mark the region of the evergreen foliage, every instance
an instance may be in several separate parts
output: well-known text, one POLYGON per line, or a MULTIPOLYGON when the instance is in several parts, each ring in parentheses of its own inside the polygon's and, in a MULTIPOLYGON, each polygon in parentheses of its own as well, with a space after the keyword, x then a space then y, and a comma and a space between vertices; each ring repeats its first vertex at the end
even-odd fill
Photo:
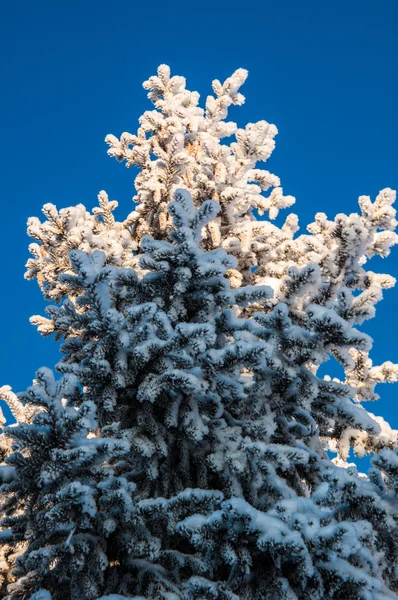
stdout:
POLYGON ((107 136, 111 155, 141 169, 136 179, 136 210, 121 224, 112 216, 117 204, 102 191, 92 215, 81 205, 58 211, 52 204, 44 206, 45 222, 30 218, 28 230, 38 243, 32 244, 27 277, 36 278, 50 304, 44 316, 31 317, 41 333, 62 340, 62 358, 54 371, 40 368, 31 387, 16 396, 7 385, 0 389, 18 423, 3 427, 0 471, 2 506, 0 562, 3 596, 6 600, 205 600, 384 600, 398 597, 398 477, 397 432, 362 406, 362 400, 376 400, 375 384, 398 379, 398 366, 388 362, 374 368, 370 359, 371 339, 357 327, 373 316, 383 290, 395 284, 392 277, 364 270, 366 261, 374 255, 385 256, 397 240, 393 190, 382 190, 373 204, 368 197, 360 197, 361 214, 339 215, 331 222, 320 212, 306 234, 294 237, 298 229, 296 216, 290 214, 281 228, 269 222, 295 199, 283 196, 277 177, 254 166, 271 155, 276 128, 263 121, 241 130, 226 120, 228 106, 244 102, 239 90, 247 75, 241 68, 223 84, 215 81, 204 111, 198 107, 198 94, 186 91, 184 78, 171 76, 165 65, 144 85, 156 109, 143 115, 137 135, 107 136), (358 456, 374 452, 373 466, 366 477, 346 461, 352 448, 358 456), (345 380, 318 375, 319 366, 331 359, 343 365, 345 380), (255 211, 267 211, 269 220, 256 220, 255 211), (234 133, 237 139, 229 146, 220 140, 234 133), (261 192, 274 186, 268 198, 261 192))

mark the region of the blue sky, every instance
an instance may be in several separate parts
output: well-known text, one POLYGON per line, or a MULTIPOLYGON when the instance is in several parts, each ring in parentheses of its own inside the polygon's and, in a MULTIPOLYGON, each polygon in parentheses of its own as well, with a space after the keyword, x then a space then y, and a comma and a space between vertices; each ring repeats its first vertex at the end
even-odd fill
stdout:
MULTIPOLYGON (((303 228, 318 210, 333 216, 338 212, 355 212, 358 195, 367 194, 374 197, 382 187, 397 188, 398 94, 396 28, 398 20, 397 1, 336 0, 332 2, 286 0, 234 2, 130 2, 95 0, 2 2, 0 49, 2 59, 0 104, 2 217, 1 221, 3 257, 1 306, 2 330, 0 384, 11 384, 16 391, 29 385, 38 366, 53 366, 58 356, 52 341, 39 336, 27 320, 31 314, 43 313, 44 303, 35 283, 23 280, 29 241, 25 233, 27 217, 40 214, 41 205, 52 201, 59 208, 82 202, 91 209, 101 188, 120 201, 120 219, 132 209, 133 173, 106 156, 105 134, 136 130, 138 116, 150 105, 140 84, 163 62, 170 64, 174 74, 187 76, 188 86, 206 96, 213 78, 224 79, 240 66, 249 69, 250 76, 242 91, 248 97, 244 107, 234 108, 230 116, 240 124, 265 118, 278 126, 277 148, 266 167, 281 177, 285 192, 297 196, 296 208, 303 228)), ((398 289, 387 291, 374 319, 365 328, 375 339, 373 358, 376 363, 389 359, 398 362, 396 309, 398 305, 398 289)), ((397 386, 380 387, 382 399, 369 409, 398 427, 397 386)), ((373 261, 372 269, 398 275, 398 247, 389 259, 373 261)))

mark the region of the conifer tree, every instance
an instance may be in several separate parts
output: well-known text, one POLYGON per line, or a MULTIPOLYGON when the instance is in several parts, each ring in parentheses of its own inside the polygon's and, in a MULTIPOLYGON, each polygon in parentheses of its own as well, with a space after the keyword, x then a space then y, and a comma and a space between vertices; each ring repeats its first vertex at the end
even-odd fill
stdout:
POLYGON ((29 219, 28 232, 35 239, 26 277, 37 280, 49 304, 46 317, 31 317, 41 333, 62 341, 62 357, 55 370, 40 368, 32 387, 16 396, 7 385, 0 390, 18 422, 2 429, 0 470, 2 503, 1 560, 3 595, 7 600, 116 600, 124 597, 139 600, 285 600, 336 599, 384 600, 398 597, 397 431, 361 406, 364 400, 376 400, 375 384, 398 379, 398 366, 388 362, 374 368, 369 357, 371 339, 357 328, 373 315, 383 290, 395 284, 392 277, 365 270, 366 261, 374 255, 386 256, 397 241, 393 190, 382 190, 373 204, 367 196, 359 199, 361 214, 339 215, 332 221, 320 212, 306 234, 298 235, 297 217, 289 215, 281 228, 272 223, 280 209, 293 205, 294 199, 283 194, 277 177, 255 166, 271 154, 277 129, 264 121, 241 129, 226 120, 229 106, 245 101, 239 91, 247 72, 238 69, 225 83, 213 82, 214 97, 207 98, 205 111, 198 107, 199 95, 185 90, 185 80, 163 67, 144 85, 156 109, 143 114, 137 135, 107 136, 111 155, 139 168, 136 180, 136 209, 120 224, 112 214, 117 205, 102 191, 92 215, 81 205, 59 211, 50 203, 42 209, 48 221, 29 219), (347 461, 351 448, 359 456, 374 452, 373 468, 364 477, 347 461), (342 364, 345 380, 318 376, 318 367, 328 360, 342 364), (220 140, 233 134, 236 140, 229 145, 220 140))

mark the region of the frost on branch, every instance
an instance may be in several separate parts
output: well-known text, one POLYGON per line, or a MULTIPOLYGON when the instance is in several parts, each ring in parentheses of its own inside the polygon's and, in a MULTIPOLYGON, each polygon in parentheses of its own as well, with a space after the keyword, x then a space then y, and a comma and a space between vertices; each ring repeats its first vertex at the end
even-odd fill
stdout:
POLYGON ((114 478, 112 465, 128 452, 128 443, 122 440, 99 438, 89 434, 96 430, 95 405, 85 399, 75 376, 67 375, 57 382, 51 370, 42 368, 36 375, 36 383, 20 396, 27 406, 37 409, 32 422, 18 424, 4 430, 6 437, 13 441, 12 451, 0 468, 1 493, 3 501, 0 540, 2 551, 3 591, 8 590, 1 596, 14 599, 29 597, 45 598, 51 597, 42 587, 58 592, 61 598, 91 598, 103 581, 103 572, 108 562, 102 539, 103 532, 108 530, 115 518, 128 519, 130 514, 132 485, 122 478, 114 478), (69 581, 67 588, 61 585, 66 573, 69 581), (108 511, 113 506, 113 518, 108 511), (92 591, 85 596, 87 588, 92 591))
POLYGON ((109 134, 106 139, 110 147, 108 153, 121 161, 125 161, 128 167, 135 165, 140 169, 135 181, 137 209, 128 217, 135 239, 149 233, 156 237, 164 237, 171 221, 167 214, 167 205, 171 201, 177 187, 184 187, 189 190, 197 207, 210 198, 216 201, 221 205, 220 215, 207 230, 204 245, 209 248, 219 246, 226 237, 232 238, 235 245, 234 251, 247 279, 250 273, 250 266, 255 264, 255 254, 242 237, 251 232, 252 210, 257 209, 261 215, 267 211, 271 220, 277 216, 279 209, 290 206, 295 202, 291 196, 284 196, 277 176, 255 167, 258 161, 266 161, 274 150, 277 128, 264 121, 250 123, 243 129, 238 129, 235 123, 227 120, 229 106, 243 104, 245 98, 239 91, 247 76, 247 70, 239 69, 222 84, 217 80, 213 82, 214 96, 207 97, 204 109, 199 107, 199 93, 187 91, 185 78, 177 76, 170 77, 170 69, 163 64, 158 70, 158 75, 143 83, 156 110, 145 112, 140 121, 140 127, 136 135, 123 133, 119 139, 109 134), (228 145, 224 139, 234 135, 235 140, 228 145), (267 196, 262 193, 272 189, 267 196))
MULTIPOLYGON (((93 215, 89 213, 83 205, 57 210, 53 204, 44 205, 43 212, 47 219, 43 224, 37 217, 31 217, 28 221, 28 234, 37 241, 30 245, 29 249, 33 257, 28 260, 25 278, 30 279, 37 279, 46 299, 58 301, 65 296, 65 284, 58 279, 59 274, 71 272, 69 254, 73 249, 78 249, 88 253, 98 250, 104 251, 108 264, 123 266, 131 266, 135 264, 134 255, 137 245, 131 236, 126 225, 115 221, 113 212, 117 205, 117 201, 109 201, 106 193, 103 191, 98 194, 99 207, 94 208, 93 215)), ((35 322, 43 334, 53 333, 46 322, 35 322)))

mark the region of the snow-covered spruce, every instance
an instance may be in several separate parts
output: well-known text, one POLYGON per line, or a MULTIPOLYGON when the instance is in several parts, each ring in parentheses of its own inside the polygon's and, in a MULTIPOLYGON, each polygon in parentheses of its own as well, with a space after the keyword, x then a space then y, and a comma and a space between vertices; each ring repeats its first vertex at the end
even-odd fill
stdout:
MULTIPOLYGON (((396 597, 397 513, 394 433, 351 399, 356 390, 341 382, 318 378, 311 366, 322 363, 329 353, 366 352, 371 342, 332 304, 311 303, 301 308, 301 325, 293 320, 288 302, 273 303, 273 289, 261 285, 231 289, 226 273, 237 264, 222 248, 205 252, 199 247, 201 231, 220 211, 215 201, 206 201, 195 211, 189 192, 181 189, 167 208, 174 222, 167 242, 144 236, 140 244, 140 271, 108 264, 105 251, 69 253, 72 270, 57 276, 69 299, 49 309, 49 328, 63 338, 60 381, 47 368, 39 371, 34 385, 16 399, 5 389, 21 413, 25 405, 28 416, 15 426, 5 428, 3 438, 16 440, 1 469, 4 520, 0 536, 8 586, 3 596, 8 600, 82 600, 130 598, 152 600, 185 600, 344 599, 383 600, 396 597), (363 480, 353 468, 342 469, 331 462, 324 450, 325 439, 344 440, 360 435, 364 447, 381 451, 369 480, 363 480), (247 318, 245 311, 249 305, 256 307, 247 318), (379 468, 389 475, 385 482, 379 468)), ((287 275, 297 283, 296 270, 287 275)), ((300 298, 300 284, 293 289, 300 298)))
MULTIPOLYGON (((58 276, 71 270, 69 251, 76 248, 88 253, 101 249, 105 254, 107 264, 138 269, 139 240, 148 233, 157 239, 166 239, 171 222, 167 207, 178 187, 190 191, 196 208, 209 198, 217 201, 221 208, 219 214, 203 230, 202 250, 222 247, 237 258, 238 264, 226 271, 232 287, 249 284, 269 285, 274 291, 269 307, 281 302, 287 305, 292 322, 307 330, 306 310, 310 304, 325 308, 355 326, 374 316, 376 303, 381 300, 383 290, 396 284, 393 277, 367 270, 367 261, 374 256, 388 257, 391 246, 397 242, 395 200, 395 192, 390 189, 381 191, 374 202, 364 195, 359 198, 360 214, 340 214, 330 221, 324 213, 318 213, 306 234, 297 235, 298 222, 297 215, 289 214, 281 228, 272 223, 279 210, 293 205, 294 198, 282 194, 279 178, 258 167, 258 162, 267 160, 274 148, 275 127, 264 120, 241 129, 228 119, 228 107, 245 102, 240 90, 248 73, 240 68, 222 84, 217 80, 213 82, 214 96, 208 96, 204 109, 199 107, 199 94, 186 89, 184 77, 171 76, 168 66, 160 65, 157 75, 143 83, 155 110, 144 112, 136 135, 123 133, 121 137, 107 136, 110 155, 138 169, 135 185, 136 209, 122 222, 116 222, 113 214, 117 201, 109 201, 106 192, 99 193, 99 205, 91 214, 81 205, 57 211, 54 205, 46 204, 43 211, 47 219, 43 224, 36 217, 29 220, 28 233, 37 240, 30 247, 34 257, 28 260, 26 278, 36 278, 47 299, 59 301, 66 296, 73 302, 76 290, 58 276), (268 219, 259 220, 256 215, 267 214, 268 219), (229 145, 226 140, 229 136, 235 136, 229 145)), ((398 367, 389 362, 373 367, 367 349, 337 348, 330 342, 324 358, 332 356, 344 369, 346 383, 354 387, 357 401, 378 399, 373 389, 378 382, 398 380, 398 367)), ((328 448, 337 452, 339 464, 345 464, 352 443, 359 454, 371 450, 361 432, 353 429, 344 439, 334 437, 328 448)), ((31 320, 43 335, 63 336, 52 320, 35 315, 31 320)), ((382 422, 385 437, 395 441, 396 435, 382 422)), ((258 308, 254 305, 246 314, 258 308)), ((311 367, 315 373, 318 364, 311 367)))

